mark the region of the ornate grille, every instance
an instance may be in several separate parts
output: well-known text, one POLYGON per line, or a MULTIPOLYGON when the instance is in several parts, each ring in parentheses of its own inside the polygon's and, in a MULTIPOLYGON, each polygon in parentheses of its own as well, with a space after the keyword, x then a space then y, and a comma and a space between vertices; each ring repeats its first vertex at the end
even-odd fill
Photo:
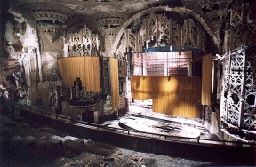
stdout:
POLYGON ((230 54, 225 55, 222 61, 223 67, 222 87, 220 107, 221 114, 220 112, 221 120, 225 123, 227 123, 236 127, 249 130, 256 130, 256 114, 255 110, 256 104, 256 86, 254 83, 255 77, 254 79, 253 71, 255 67, 253 66, 251 61, 247 57, 246 52, 247 46, 243 46, 237 49, 230 54))

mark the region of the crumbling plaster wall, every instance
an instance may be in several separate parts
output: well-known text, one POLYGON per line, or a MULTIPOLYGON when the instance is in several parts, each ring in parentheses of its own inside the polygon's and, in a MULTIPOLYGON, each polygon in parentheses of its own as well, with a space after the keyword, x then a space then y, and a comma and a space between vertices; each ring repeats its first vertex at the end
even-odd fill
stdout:
POLYGON ((28 96, 27 97, 27 103, 33 103, 33 101, 37 95, 37 81, 42 79, 41 63, 40 58, 38 38, 36 29, 30 25, 26 19, 22 15, 22 14, 12 9, 6 9, 3 14, 5 16, 2 21, 3 25, 3 35, 3 39, 0 44, 3 46, 1 58, 1 65, 0 69, 1 81, 0 85, 5 85, 1 87, 8 88, 13 83, 6 79, 15 73, 21 72, 23 77, 20 85, 16 85, 23 93, 27 92, 28 96))
POLYGON ((30 72, 36 72, 37 70, 39 76, 40 71, 38 68, 36 63, 32 64, 31 63, 36 59, 36 55, 40 55, 38 51, 39 51, 38 38, 36 32, 36 30, 29 25, 26 20, 24 20, 21 16, 20 14, 18 17, 20 18, 16 18, 18 16, 13 15, 13 19, 6 22, 5 27, 6 31, 5 32, 5 44, 6 42, 5 48, 7 52, 9 58, 15 59, 18 60, 19 64, 25 68, 28 87, 31 83, 31 79, 30 72))
MULTIPOLYGON (((57 60, 58 58, 63 56, 64 40, 63 36, 59 35, 61 34, 55 34, 59 32, 53 32, 51 31, 56 31, 55 29, 50 26, 39 26, 38 25, 37 30, 39 37, 40 50, 41 54, 42 68, 43 81, 55 81, 57 80, 58 70, 57 60)), ((65 30, 61 29, 56 30, 61 32, 65 30)))
POLYGON ((255 42, 255 10, 255 0, 222 0, 218 1, 206 0, 200 0, 195 2, 193 1, 188 1, 184 3, 187 8, 197 12, 200 16, 204 18, 207 24, 212 30, 215 36, 217 36, 219 40, 218 52, 221 54, 228 52, 238 47, 242 44, 249 44, 255 42))

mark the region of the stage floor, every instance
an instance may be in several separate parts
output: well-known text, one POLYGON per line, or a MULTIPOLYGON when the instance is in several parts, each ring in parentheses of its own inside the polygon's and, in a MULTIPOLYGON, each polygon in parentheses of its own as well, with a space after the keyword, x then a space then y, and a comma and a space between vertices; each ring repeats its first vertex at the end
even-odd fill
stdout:
POLYGON ((158 137, 169 138, 173 140, 189 141, 194 142, 207 143, 218 144, 222 144, 216 140, 218 140, 217 136, 209 133, 209 131, 204 128, 203 123, 201 119, 188 119, 180 117, 174 117, 159 113, 153 112, 151 108, 151 103, 150 99, 145 101, 135 101, 129 104, 129 111, 125 115, 120 117, 116 120, 108 121, 103 123, 102 125, 112 128, 119 129, 128 130, 132 133, 149 137, 158 137))

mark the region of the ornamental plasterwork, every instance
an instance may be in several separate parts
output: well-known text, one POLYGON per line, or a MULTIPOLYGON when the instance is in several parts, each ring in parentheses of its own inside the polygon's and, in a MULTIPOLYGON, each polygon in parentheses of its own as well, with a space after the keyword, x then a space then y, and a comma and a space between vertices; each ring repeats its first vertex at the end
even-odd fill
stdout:
POLYGON ((247 130, 256 130, 256 90, 254 68, 253 64, 253 60, 249 59, 249 55, 246 54, 247 47, 243 46, 228 54, 224 55, 222 61, 223 70, 222 79, 222 87, 220 103, 220 113, 221 121, 227 124, 232 127, 241 128, 247 130))
POLYGON ((40 9, 32 9, 31 12, 37 21, 38 20, 52 20, 53 22, 53 24, 55 20, 59 21, 63 24, 65 23, 68 18, 68 14, 65 13, 60 11, 57 11, 49 9, 44 9, 38 8, 40 9))
POLYGON ((125 32, 125 37, 127 42, 125 44, 127 48, 131 48, 133 52, 140 52, 144 49, 149 47, 153 47, 169 45, 174 45, 178 48, 182 48, 186 46, 194 47, 198 49, 204 50, 204 42, 206 34, 202 27, 197 24, 193 19, 189 18, 183 20, 183 23, 179 23, 173 18, 169 18, 163 14, 159 14, 151 13, 142 20, 140 28, 135 32, 133 28, 128 28, 125 32))
POLYGON ((90 29, 87 27, 83 27, 82 29, 77 32, 74 31, 70 32, 67 33, 67 43, 64 44, 68 46, 64 48, 68 50, 65 51, 63 51, 68 53, 68 56, 83 56, 87 55, 96 56, 97 52, 99 49, 99 44, 100 44, 99 40, 98 35, 92 33, 90 29))

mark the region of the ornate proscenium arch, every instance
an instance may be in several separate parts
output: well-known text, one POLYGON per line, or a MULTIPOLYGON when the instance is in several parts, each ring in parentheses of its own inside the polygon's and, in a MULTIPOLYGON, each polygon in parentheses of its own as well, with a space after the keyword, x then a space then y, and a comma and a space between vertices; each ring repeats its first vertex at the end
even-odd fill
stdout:
POLYGON ((173 12, 177 13, 190 14, 193 18, 199 22, 208 34, 212 39, 214 44, 219 47, 220 43, 220 39, 215 36, 212 30, 207 24, 205 20, 200 15, 189 9, 185 7, 177 7, 173 8, 168 6, 159 6, 157 7, 153 7, 137 13, 132 16, 131 18, 124 22, 122 26, 121 26, 115 39, 112 47, 112 51, 115 53, 119 42, 124 34, 126 29, 131 23, 140 18, 144 15, 147 14, 154 12, 173 12))

